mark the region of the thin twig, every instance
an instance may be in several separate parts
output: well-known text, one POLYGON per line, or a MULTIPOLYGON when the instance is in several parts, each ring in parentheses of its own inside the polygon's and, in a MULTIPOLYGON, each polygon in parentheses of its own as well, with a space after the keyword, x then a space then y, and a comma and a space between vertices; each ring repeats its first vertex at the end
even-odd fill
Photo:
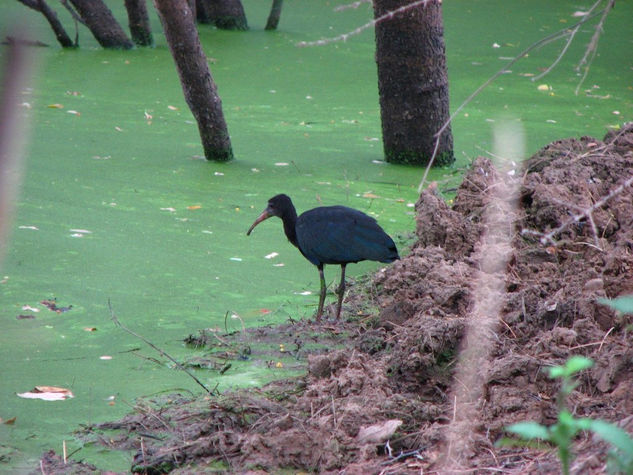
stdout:
POLYGON ((86 23, 80 15, 74 8, 74 7, 69 4, 67 0, 60 0, 60 2, 68 11, 71 15, 75 22, 81 23, 82 25, 87 26, 86 23))
POLYGON ((369 28, 373 27, 378 23, 385 20, 391 19, 400 13, 404 12, 422 5, 426 5, 430 0, 418 0, 386 13, 349 32, 333 37, 309 42, 303 41, 297 43, 296 46, 300 47, 315 46, 320 46, 335 42, 341 41, 345 42, 350 36, 354 36, 369 28))
POLYGON ((548 43, 568 35, 570 30, 577 28, 602 12, 602 11, 586 15, 582 20, 571 26, 553 33, 529 46, 511 60, 481 85, 460 104, 435 134, 436 141, 434 151, 430 159, 422 179, 418 188, 418 192, 421 192, 425 184, 429 172, 433 164, 438 150, 441 137, 457 115, 466 106, 486 88, 500 76, 508 72, 510 67, 526 56, 532 51, 539 48, 548 43))
MULTIPOLYGON (((536 81, 539 80, 550 72, 560 61, 566 52, 573 41, 576 34, 579 30, 583 23, 577 23, 574 27, 570 28, 570 32, 568 38, 564 47, 558 56, 546 70, 540 74, 532 78, 532 81, 536 81)), ((597 0, 585 14, 585 17, 591 14, 603 0, 597 0)))
POLYGON ((111 318, 116 326, 128 333, 143 341, 155 350, 162 356, 166 357, 175 364, 177 368, 183 371, 187 374, 210 395, 213 396, 214 392, 206 387, 198 378, 180 363, 171 356, 144 337, 129 329, 122 324, 115 315, 110 299, 108 299, 108 305, 111 314, 111 318))
POLYGON ((546 234, 536 231, 528 229, 523 229, 521 232, 522 235, 535 235, 540 237, 540 241, 543 245, 550 243, 556 246, 557 242, 553 238, 572 224, 580 222, 583 218, 587 218, 596 210, 605 205, 608 201, 621 193, 633 184, 633 176, 631 176, 623 183, 614 189, 608 194, 599 200, 590 207, 577 214, 573 215, 559 226, 546 234))
POLYGON ((597 25, 596 26, 595 31, 582 59, 575 70, 579 71, 582 65, 586 64, 584 74, 576 88, 575 93, 577 95, 589 72, 591 64, 592 64, 597 52, 597 47, 600 36, 603 30, 603 25, 605 21, 606 17, 613 8, 616 0, 609 0, 597 25), (587 61, 589 54, 592 57, 587 61))

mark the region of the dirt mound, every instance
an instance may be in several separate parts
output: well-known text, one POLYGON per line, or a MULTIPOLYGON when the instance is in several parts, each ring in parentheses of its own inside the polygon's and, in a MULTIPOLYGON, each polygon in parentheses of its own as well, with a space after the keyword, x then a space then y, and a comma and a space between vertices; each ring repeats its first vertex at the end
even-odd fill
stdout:
MULTIPOLYGON (((319 472, 372 473, 418 473, 444 466, 446 427, 454 419, 452 389, 456 384, 454 370, 474 303, 473 283, 480 270, 481 237, 489 228, 483 217, 487 208, 494 205, 492 191, 499 180, 517 180, 497 171, 489 161, 480 157, 471 165, 451 208, 430 189, 422 193, 417 204, 417 240, 409 255, 375 276, 371 285, 380 313, 366 320, 342 323, 336 331, 350 334, 346 348, 309 355, 307 375, 297 380, 276 383, 259 390, 242 391, 206 399, 161 401, 115 423, 101 425, 103 429, 126 429, 115 446, 137 448, 134 470, 145 473, 190 472, 193 467, 210 469, 219 461, 232 472, 271 471, 288 468, 319 472)), ((519 473, 548 473, 560 470, 553 449, 499 448, 494 445, 508 424, 529 419, 545 424, 555 423, 558 383, 549 379, 542 369, 565 361, 572 354, 586 355, 596 362, 570 397, 576 415, 618 422, 630 431, 633 427, 633 354, 625 328, 630 322, 597 302, 597 298, 633 293, 633 200, 629 185, 633 174, 633 124, 609 135, 602 141, 587 137, 559 141, 546 146, 527 162, 520 186, 511 257, 505 271, 505 291, 501 319, 493 330, 489 361, 483 368, 483 394, 476 404, 475 429, 464 468, 504 470, 519 473)), ((585 434, 576 439, 574 471, 586 473, 604 470, 607 446, 585 434)), ((348 309, 364 298, 359 294, 347 300, 348 309)), ((313 324, 312 332, 329 330, 313 324)))

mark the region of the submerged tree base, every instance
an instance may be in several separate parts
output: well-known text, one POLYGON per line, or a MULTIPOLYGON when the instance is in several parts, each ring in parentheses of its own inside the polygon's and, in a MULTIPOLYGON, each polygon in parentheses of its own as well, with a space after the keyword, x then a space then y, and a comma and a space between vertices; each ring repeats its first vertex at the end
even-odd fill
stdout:
POLYGON ((205 151, 205 158, 209 161, 225 162, 230 161, 234 159, 234 155, 232 149, 222 150, 205 151))
MULTIPOLYGON (((385 148, 384 153, 386 162, 397 164, 401 164, 421 166, 427 166, 432 156, 415 151, 405 151, 385 148)), ((454 152, 450 151, 448 152, 438 153, 433 162, 433 166, 437 167, 446 166, 451 164, 455 161, 454 152)))

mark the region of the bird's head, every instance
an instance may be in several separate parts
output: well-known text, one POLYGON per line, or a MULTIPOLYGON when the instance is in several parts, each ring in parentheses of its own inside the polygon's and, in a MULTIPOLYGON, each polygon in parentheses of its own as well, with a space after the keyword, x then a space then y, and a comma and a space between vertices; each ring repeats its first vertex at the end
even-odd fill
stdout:
POLYGON ((296 217, 296 211, 294 211, 294 206, 289 196, 283 194, 279 194, 269 199, 269 200, 266 208, 254 222, 246 233, 248 236, 256 226, 261 222, 273 216, 277 216, 283 220, 287 213, 293 212, 296 217))

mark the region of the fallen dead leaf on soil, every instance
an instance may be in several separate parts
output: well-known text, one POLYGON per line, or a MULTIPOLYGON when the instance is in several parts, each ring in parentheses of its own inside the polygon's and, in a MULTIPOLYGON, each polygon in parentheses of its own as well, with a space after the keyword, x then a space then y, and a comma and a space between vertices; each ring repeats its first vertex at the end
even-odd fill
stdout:
POLYGON ((380 424, 376 424, 368 426, 361 427, 357 436, 358 442, 362 444, 367 443, 382 443, 388 440, 403 423, 404 422, 400 420, 395 419, 386 421, 380 424))

